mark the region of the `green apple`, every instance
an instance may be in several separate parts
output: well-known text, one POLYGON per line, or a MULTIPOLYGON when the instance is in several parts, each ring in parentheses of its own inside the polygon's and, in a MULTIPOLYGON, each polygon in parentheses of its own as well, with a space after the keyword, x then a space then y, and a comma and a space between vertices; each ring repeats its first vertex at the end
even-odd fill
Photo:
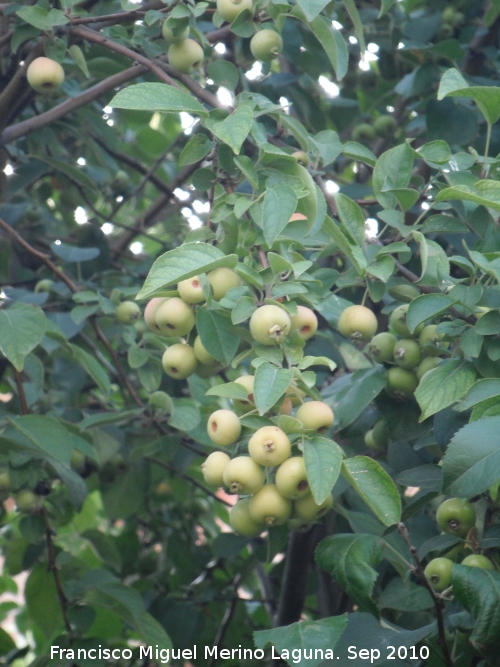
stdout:
POLYGON ((314 430, 320 433, 329 429, 332 425, 334 421, 334 414, 330 407, 325 403, 321 401, 308 401, 299 407, 296 414, 296 418, 302 422, 304 428, 314 430))
POLYGON ((253 0, 217 0, 217 9, 224 20, 230 23, 234 21, 238 14, 247 9, 253 12, 253 0))
POLYGON ((392 361, 393 359, 394 350, 397 340, 395 336, 389 332, 383 332, 374 336, 368 345, 367 351, 374 361, 379 363, 392 361))
POLYGON ((250 439, 248 446, 248 450, 252 458, 259 464, 266 467, 277 466, 284 462, 291 454, 291 443, 286 433, 276 426, 264 426, 256 431, 250 439))
POLYGON ((264 305, 254 311, 250 319, 250 332, 254 340, 263 345, 275 345, 281 343, 289 333, 291 328, 291 321, 290 317, 286 311, 278 306, 274 305, 264 305))
POLYGON ((50 279, 44 279, 37 282, 34 289, 35 293, 46 292, 51 292, 52 288, 54 284, 54 281, 50 279))
POLYGON ((173 344, 164 353, 162 359, 162 365, 166 374, 175 379, 185 379, 195 372, 197 365, 197 360, 192 347, 186 344, 173 344))
POLYGON ((404 339, 397 342, 394 348, 394 361, 396 365, 404 369, 410 370, 418 366, 422 358, 420 347, 417 342, 411 339, 404 339))
POLYGON ((430 356, 428 357, 424 357, 418 366, 416 370, 416 375, 419 382, 422 378, 428 371, 433 369, 439 365, 442 360, 438 357, 430 356))
POLYGON ((256 33, 252 38, 250 42, 250 50, 255 59, 265 62, 270 61, 281 53, 283 46, 283 42, 281 36, 276 31, 269 29, 264 29, 256 33))
POLYGON ((404 400, 413 395, 418 385, 418 380, 415 374, 409 370, 394 366, 389 369, 387 375, 387 381, 386 388, 388 393, 395 398, 399 400, 404 400))
POLYGON ((115 174, 112 180, 111 185, 112 192, 116 195, 122 195, 126 193, 130 188, 131 182, 130 178, 127 172, 123 170, 118 170, 115 174))
POLYGON ((220 409, 211 414, 208 420, 207 427, 207 431, 208 435, 213 442, 220 446, 229 446, 236 442, 240 436, 241 432, 241 424, 237 415, 230 410, 224 409, 220 409))
POLYGON ((429 581, 433 589, 438 593, 442 592, 450 586, 451 580, 451 575, 454 562, 447 558, 441 557, 433 559, 429 562, 424 571, 425 576, 429 581))
POLYGON ((231 526, 236 533, 249 538, 256 537, 265 530, 265 526, 261 523, 258 523, 252 519, 249 509, 250 499, 241 499, 233 506, 229 513, 229 519, 231 526))
POLYGON ((181 298, 188 304, 197 304, 202 302, 205 299, 198 275, 185 280, 178 283, 177 289, 181 298))
POLYGON ((199 335, 195 339, 193 346, 195 354, 199 362, 205 365, 212 366, 216 365, 217 361, 212 355, 210 355, 204 346, 199 335))
POLYGON ((18 511, 24 513, 28 513, 40 508, 43 503, 42 497, 38 496, 31 491, 26 489, 24 489, 14 495, 14 498, 18 511))
POLYGON ((161 330, 157 323, 155 318, 158 307, 167 300, 167 297, 155 297, 149 301, 145 308, 144 313, 144 319, 149 329, 157 334, 161 334, 161 330))
POLYGON ((221 300, 231 288, 240 287, 242 283, 240 278, 237 273, 225 267, 221 267, 207 273, 207 278, 211 286, 213 294, 213 298, 217 301, 221 300))
POLYGON ((268 526, 274 526, 281 525, 287 522, 291 515, 292 511, 292 501, 282 496, 274 484, 266 484, 260 488, 250 500, 249 505, 249 513, 251 517, 256 523, 268 526))
POLYGON ((192 330, 195 324, 195 318, 193 310, 190 305, 186 304, 180 297, 174 297, 166 300, 158 306, 155 315, 155 321, 164 336, 185 336, 192 330))
POLYGON ((294 152, 293 151, 292 155, 299 163, 300 164, 307 168, 310 164, 310 160, 309 156, 306 152, 301 150, 298 150, 294 152))
POLYGON ((394 117, 387 114, 383 114, 374 120, 373 127, 377 135, 381 137, 388 137, 394 134, 397 127, 397 123, 394 117))
POLYGON ((117 319, 120 323, 127 324, 132 324, 141 316, 141 311, 139 307, 135 302, 129 301, 124 301, 117 306, 116 311, 116 315, 117 319))
POLYGON ((63 67, 57 62, 47 57, 38 57, 31 62, 27 69, 26 75, 29 85, 36 91, 42 93, 50 93, 60 88, 65 78, 63 67))
POLYGON ((374 127, 367 123, 360 123, 353 129, 352 133, 352 137, 353 141, 360 142, 370 142, 376 139, 376 133, 374 127))
POLYGON ((309 521, 316 521, 327 513, 333 505, 333 498, 330 493, 325 500, 319 505, 316 503, 312 495, 309 495, 299 499, 294 502, 294 508, 295 514, 299 516, 302 519, 309 521))
POLYGON ((264 473, 262 467, 256 463, 253 459, 247 456, 238 456, 229 461, 223 472, 223 479, 224 485, 231 494, 246 495, 252 495, 258 491, 262 486, 264 482, 264 473))
POLYGON ((296 500, 306 496, 311 493, 306 473, 304 458, 301 456, 295 456, 287 459, 280 465, 276 473, 275 482, 278 489, 282 496, 291 500, 296 500))
POLYGON ((170 28, 167 24, 168 20, 163 22, 162 29, 162 36, 169 44, 182 42, 189 37, 190 29, 189 25, 184 28, 183 30, 179 30, 179 28, 170 28))
POLYGON ((297 313, 291 317, 291 323, 290 334, 297 330, 302 340, 307 341, 315 334, 318 327, 318 320, 313 310, 304 306, 298 305, 297 308, 297 313))
POLYGON ((451 498, 444 501, 438 508, 436 514, 436 520, 441 530, 445 533, 459 537, 465 538, 471 529, 475 525, 476 517, 474 508, 466 499, 458 498, 451 498))
POLYGON ((226 467, 230 461, 230 457, 225 452, 215 451, 210 454, 201 466, 203 476, 206 483, 212 486, 221 487, 223 486, 223 474, 226 467))
POLYGON ((247 390, 248 394, 248 399, 234 399, 233 402, 235 406, 243 411, 247 412, 255 408, 254 401, 253 391, 254 387, 254 375, 244 375, 237 378, 235 382, 243 386, 247 390))
POLYGON ((70 464, 72 469, 81 474, 85 469, 86 465, 86 458, 84 454, 80 451, 74 448, 71 455, 70 464))
POLYGON ((371 338, 375 335, 378 325, 377 319, 373 312, 365 306, 359 305, 354 305, 345 309, 341 314, 338 321, 338 329, 343 336, 357 340, 367 340, 371 338))
POLYGON ((170 64, 177 72, 185 74, 190 74, 195 70, 199 68, 203 62, 204 56, 203 49, 200 44, 193 40, 188 38, 181 42, 171 44, 168 50, 168 60, 170 64))
POLYGON ((477 554, 472 554, 463 559, 461 565, 472 567, 476 567, 487 570, 495 570, 494 566, 490 559, 485 556, 477 554))

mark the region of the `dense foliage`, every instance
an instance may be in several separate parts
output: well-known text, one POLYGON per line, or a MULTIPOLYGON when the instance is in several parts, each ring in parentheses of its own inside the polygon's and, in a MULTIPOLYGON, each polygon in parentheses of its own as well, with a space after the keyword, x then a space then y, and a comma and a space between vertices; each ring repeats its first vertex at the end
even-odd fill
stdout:
POLYGON ((16 667, 172 664, 217 665, 274 664, 331 665, 495 666, 500 645, 500 522, 497 511, 500 476, 500 172, 499 2, 403 0, 192 1, 38 0, 0 4, 0 519, 3 573, 0 577, 0 660, 16 667))

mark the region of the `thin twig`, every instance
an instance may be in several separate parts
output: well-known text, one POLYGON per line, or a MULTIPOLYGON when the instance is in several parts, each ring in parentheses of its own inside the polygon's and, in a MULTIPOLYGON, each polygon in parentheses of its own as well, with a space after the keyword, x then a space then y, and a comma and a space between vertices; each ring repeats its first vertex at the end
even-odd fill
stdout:
POLYGON ((423 584, 428 591, 433 601, 436 613, 438 632, 438 642, 443 653, 443 658, 447 667, 453 667, 454 663, 447 644, 443 616, 443 602, 440 596, 436 594, 425 574, 424 569, 418 555, 416 547, 412 545, 407 528, 403 522, 398 522, 398 531, 406 544, 411 554, 415 564, 415 570, 423 584))
POLYGON ((233 593, 231 601, 227 608, 217 632, 213 646, 218 648, 213 652, 208 667, 212 667, 216 664, 218 651, 223 642, 228 629, 235 612, 236 606, 239 600, 238 589, 243 575, 239 572, 234 578, 232 583, 233 593))
POLYGON ((14 376, 19 398, 21 409, 21 413, 26 416, 29 412, 27 401, 22 381, 21 373, 14 367, 14 376))
POLYGON ((72 629, 67 614, 68 601, 64 593, 58 571, 53 540, 54 530, 50 524, 46 509, 45 507, 42 507, 41 512, 45 522, 46 532, 46 540, 49 560, 47 569, 52 572, 56 588, 58 598, 65 626, 67 631, 71 632, 72 629))

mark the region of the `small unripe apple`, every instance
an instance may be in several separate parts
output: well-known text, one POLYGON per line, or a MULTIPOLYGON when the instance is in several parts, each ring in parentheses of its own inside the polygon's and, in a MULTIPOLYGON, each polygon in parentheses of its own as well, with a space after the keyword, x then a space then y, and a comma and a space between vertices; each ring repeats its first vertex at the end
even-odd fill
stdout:
POLYGON ((357 340, 367 340, 373 337, 376 332, 378 325, 377 319, 373 312, 365 306, 359 305, 353 305, 345 309, 341 314, 338 321, 338 329, 343 336, 357 340))
POLYGON ((286 391, 286 396, 290 397, 293 406, 296 407, 303 402, 307 395, 304 391, 300 389, 292 382, 292 383, 286 391))
POLYGON ((210 415, 207 425, 207 431, 208 435, 213 442, 220 446, 227 446, 231 445, 237 441, 241 433, 241 424, 237 415, 230 410, 224 409, 216 411, 210 415))
POLYGON ((28 513, 41 507, 43 503, 42 499, 31 491, 26 489, 19 491, 14 497, 14 498, 18 511, 24 513, 28 513))
POLYGON ((39 57, 32 61, 28 67, 26 74, 28 82, 35 91, 42 93, 48 93, 56 90, 61 87, 65 77, 63 68, 58 62, 46 57, 39 57))
POLYGON ((418 380, 421 380, 423 376, 428 371, 433 369, 439 365, 442 360, 438 357, 430 356, 428 357, 424 357, 420 363, 416 370, 416 375, 418 380))
POLYGON ((185 379, 195 372, 197 364, 197 360, 193 349, 190 345, 178 343, 170 346, 165 352, 162 358, 162 365, 166 374, 175 379, 185 379))
POLYGON ((422 357, 420 348, 417 342, 410 339, 404 339, 397 342, 394 348, 394 361, 399 367, 410 370, 419 365, 422 357))
POLYGON ((213 293, 213 297, 216 301, 220 301, 225 296, 229 289, 241 286, 241 280, 237 273, 225 267, 221 267, 216 269, 215 269, 207 274, 207 278, 211 286, 213 293))
POLYGON ((174 30, 167 25, 167 21, 165 21, 162 26, 162 36, 165 40, 171 44, 181 42, 185 40, 189 37, 190 27, 186 25, 185 29, 179 32, 176 30, 177 34, 174 34, 174 30))
POLYGON ((387 380, 386 389, 390 395, 399 400, 404 400, 413 395, 418 385, 418 381, 416 375, 408 370, 396 366, 389 369, 387 375, 387 380))
POLYGON ((173 405, 172 400, 166 392, 162 391, 154 391, 149 397, 148 401, 150 406, 157 409, 161 410, 165 412, 171 412, 173 405))
POLYGON ((199 43, 191 39, 186 39, 179 43, 172 43, 168 50, 168 59, 171 66, 179 73, 189 74, 200 67, 203 62, 204 56, 203 49, 199 43))
POLYGON ((225 452, 215 451, 210 454, 201 466, 203 476, 206 483, 213 486, 219 487, 223 487, 223 476, 224 470, 230 461, 230 457, 225 452))
POLYGON ((455 16, 456 10, 453 6, 449 5, 444 8, 441 14, 441 17, 444 22, 451 23, 453 22, 455 16))
POLYGON ((292 501, 283 497, 274 484, 266 484, 258 490, 256 494, 250 499, 249 508, 249 512, 252 519, 257 523, 264 524, 267 526, 275 526, 284 524, 290 518, 292 510, 292 501))
POLYGON ((254 340, 259 343, 265 345, 275 345, 281 343, 289 333, 291 328, 291 320, 287 312, 278 306, 274 305, 264 305, 254 311, 250 319, 250 332, 254 340))
POLYGON ((111 185, 111 189, 115 195, 122 195, 126 193, 130 187, 131 181, 129 176, 126 171, 122 170, 118 170, 115 174, 112 180, 111 185))
POLYGON ((54 284, 54 281, 50 279, 44 279, 37 282, 34 289, 35 293, 45 292, 49 292, 51 291, 54 284))
POLYGON ((379 419, 375 424, 372 430, 373 436, 373 440, 376 447, 380 449, 384 448, 388 445, 389 439, 389 433, 387 423, 384 419, 379 419))
POLYGON ((181 298, 188 304, 197 304, 202 302, 205 297, 204 297, 200 281, 198 275, 185 280, 178 283, 177 288, 181 298))
POLYGON ((279 467, 276 473, 275 482, 279 492, 287 499, 294 500, 307 496, 311 493, 306 473, 304 458, 301 456, 294 456, 284 461, 279 467))
POLYGON ((373 141, 376 137, 376 133, 374 127, 367 123, 361 123, 355 127, 352 132, 352 137, 353 141, 362 142, 368 142, 373 141))
POLYGON ((375 443, 373 436, 373 429, 370 429, 365 433, 364 438, 364 442, 366 446, 370 449, 378 450, 376 449, 378 449, 375 443))
POLYGON ((266 528, 262 523, 258 523, 253 520, 249 512, 250 499, 241 499, 231 508, 229 515, 229 519, 231 526, 236 533, 249 538, 256 537, 266 528))
POLYGON ((244 375, 237 378, 235 382, 243 386, 247 390, 248 394, 248 399, 234 399, 233 401, 234 405, 243 411, 248 411, 254 409, 254 398, 253 394, 254 384, 254 375, 244 375))
POLYGON ((395 347, 397 340, 395 336, 388 332, 383 332, 374 336, 368 345, 368 353, 372 358, 375 361, 379 363, 392 361, 395 347))
POLYGON ((397 123, 394 117, 388 114, 384 114, 375 119, 373 125, 374 129, 377 135, 381 137, 388 137, 392 135, 395 131, 397 127, 397 123))
POLYGON ((3 470, 1 471, 0 472, 0 493, 5 492, 10 490, 11 486, 10 476, 8 471, 7 470, 3 470))
POLYGON ((477 554, 472 554, 463 559, 461 565, 472 567, 476 567, 487 570, 495 570, 493 563, 485 556, 477 554))
POLYGON ((292 401, 289 397, 285 397, 282 403, 279 408, 279 414, 282 415, 292 416, 293 412, 293 405, 292 401))
POLYGON ((193 328, 195 323, 195 317, 192 308, 179 297, 174 297, 168 299, 158 306, 155 315, 155 320, 162 334, 166 336, 184 336, 190 332, 193 328))
POLYGON ((438 355, 440 353, 439 346, 445 347, 449 346, 446 343, 442 345, 443 334, 437 333, 437 325, 427 325, 421 330, 419 337, 419 343, 424 357, 430 357, 438 355))
POLYGON ((158 307, 167 300, 167 297, 155 297, 149 301, 145 308, 144 313, 144 319, 149 329, 155 333, 161 334, 161 330, 157 323, 155 318, 158 307))
POLYGON ((314 311, 309 308, 299 305, 297 305, 297 314, 291 317, 291 325, 290 334, 297 330, 301 338, 305 341, 309 340, 316 332, 318 325, 318 321, 314 311))
POLYGON ((315 501, 312 495, 309 495, 299 499, 294 502, 294 508, 295 512, 299 517, 308 521, 316 521, 327 513, 333 505, 333 498, 330 493, 325 500, 319 506, 315 501))
MULTIPOLYGON (((310 163, 310 159, 308 154, 305 151, 299 150, 292 153, 292 157, 293 157, 301 164, 305 167, 308 167, 310 163)), ((304 215, 302 219, 306 219, 304 215)))
POLYGON ((334 414, 330 407, 325 403, 321 401, 309 401, 300 406, 296 414, 296 418, 302 422, 304 428, 314 430, 321 433, 329 429, 334 421, 334 414))
POLYGON ((120 323, 127 324, 132 324, 141 316, 141 311, 139 307, 135 302, 129 301, 124 301, 117 306, 116 311, 116 315, 117 319, 120 323))
POLYGON ((451 498, 444 501, 438 508, 436 514, 436 521, 443 532, 460 537, 465 538, 470 530, 475 524, 476 520, 476 516, 474 508, 466 499, 458 498, 451 498))
POLYGON ((239 456, 234 458, 229 462, 224 470, 223 477, 223 481, 230 494, 247 495, 252 495, 260 489, 264 482, 264 473, 262 468, 251 458, 247 456, 239 456))
POLYGON ((226 21, 231 23, 243 10, 247 9, 253 12, 253 0, 217 0, 217 9, 225 21, 226 21))
POLYGON ((281 53, 283 46, 283 42, 281 36, 275 30, 265 29, 256 33, 252 38, 250 42, 250 50, 255 59, 265 62, 270 61, 281 53))
POLYGON ((212 364, 206 364, 198 363, 195 373, 201 378, 206 379, 216 374, 220 369, 220 364, 216 363, 212 364))
POLYGON ((276 426, 264 426, 255 432, 248 443, 248 450, 252 458, 261 465, 268 467, 279 465, 289 458, 291 453, 291 443, 286 433, 276 426))
POLYGON ((204 346, 199 335, 195 339, 193 346, 194 351, 197 358, 199 362, 205 365, 214 365, 217 363, 215 358, 211 355, 208 352, 204 346))
POLYGON ((442 592, 447 588, 448 588, 451 582, 451 576, 453 564, 453 561, 443 557, 433 559, 429 562, 424 571, 424 574, 431 584, 432 588, 438 593, 442 592))
POLYGON ((403 339, 414 338, 418 336, 424 327, 423 323, 417 326, 413 334, 410 331, 407 325, 406 321, 409 304, 403 304, 395 309, 391 314, 389 319, 390 325, 394 332, 403 339))
POLYGON ((72 469, 81 474, 85 469, 86 458, 84 454, 80 451, 74 448, 71 455, 70 464, 72 469))

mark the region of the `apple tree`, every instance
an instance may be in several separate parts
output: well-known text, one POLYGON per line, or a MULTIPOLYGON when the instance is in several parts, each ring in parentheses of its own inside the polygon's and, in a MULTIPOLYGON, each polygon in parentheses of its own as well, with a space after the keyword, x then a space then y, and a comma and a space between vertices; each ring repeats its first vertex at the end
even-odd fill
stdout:
POLYGON ((365 665, 493 666, 500 648, 500 287, 500 86, 499 63, 500 4, 496 2, 405 0, 216 0, 35 0, 0 4, 0 574, 0 657, 14 667, 134 665, 365 665))

